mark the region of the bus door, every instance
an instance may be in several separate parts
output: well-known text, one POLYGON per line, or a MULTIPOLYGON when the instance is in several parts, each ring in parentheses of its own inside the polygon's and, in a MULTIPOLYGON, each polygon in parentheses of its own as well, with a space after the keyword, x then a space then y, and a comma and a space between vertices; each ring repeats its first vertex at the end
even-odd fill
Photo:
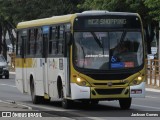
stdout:
POLYGON ((43 76, 43 83, 44 91, 44 95, 47 95, 48 93, 48 84, 47 69, 47 58, 48 54, 47 56, 48 52, 48 46, 49 32, 49 26, 44 26, 43 29, 43 44, 42 42, 43 46, 42 61, 43 76))
POLYGON ((21 36, 22 40, 22 49, 21 47, 22 51, 22 82, 23 86, 22 84, 23 88, 23 93, 27 92, 28 91, 28 87, 27 84, 28 86, 27 79, 27 72, 26 68, 27 70, 26 61, 26 48, 27 34, 26 35, 24 34, 28 31, 24 30, 26 31, 23 31, 22 35, 23 33, 23 36, 21 36))
MULTIPOLYGON (((26 51, 22 52, 24 53, 23 57, 22 61, 23 59, 22 66, 23 70, 22 68, 22 74, 23 84, 24 92, 27 92, 28 91, 28 87, 27 84, 28 86, 27 79, 27 72, 26 67, 27 69, 26 62, 26 51)), ((23 49, 26 50, 26 46, 27 36, 23 36, 22 43, 24 47, 21 49, 25 48, 23 49)))
POLYGON ((68 32, 65 32, 65 56, 67 59, 65 66, 66 65, 65 69, 66 68, 65 72, 66 74, 65 82, 66 86, 66 95, 67 97, 71 97, 71 93, 70 78, 70 58, 69 60, 70 56, 70 45, 71 41, 72 37, 71 39, 71 35, 70 31, 66 31, 68 32))
POLYGON ((26 71, 26 52, 25 54, 26 43, 25 45, 27 38, 27 30, 22 30, 24 31, 18 31, 17 34, 18 35, 17 38, 16 54, 17 59, 16 57, 16 80, 15 82, 18 89, 23 93, 27 92, 27 86, 26 71))

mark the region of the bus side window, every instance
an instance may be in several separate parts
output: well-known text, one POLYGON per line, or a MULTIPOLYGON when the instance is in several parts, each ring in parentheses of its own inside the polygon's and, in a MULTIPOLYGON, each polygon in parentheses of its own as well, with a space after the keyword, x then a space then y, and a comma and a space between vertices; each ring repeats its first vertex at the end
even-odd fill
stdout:
POLYGON ((38 28, 37 33, 37 37, 35 45, 36 43, 35 47, 36 45, 36 55, 39 55, 37 56, 42 55, 42 29, 40 28, 38 28))
POLYGON ((17 39, 17 43, 16 48, 17 46, 16 53, 17 56, 21 56, 22 54, 22 44, 21 31, 18 31, 17 35, 18 35, 17 39))
POLYGON ((57 27, 53 26, 51 28, 50 26, 50 31, 49 44, 49 52, 48 50, 49 54, 50 55, 55 55, 56 51, 56 45, 55 47, 56 41, 56 28, 57 27))
POLYGON ((36 35, 35 37, 36 33, 36 30, 34 29, 30 29, 29 31, 29 35, 28 48, 28 55, 32 55, 31 56, 35 54, 35 45, 36 35))
POLYGON ((18 31, 17 34, 18 38, 17 36, 17 40, 16 49, 17 47, 16 51, 16 55, 19 56, 24 57, 24 55, 26 52, 26 48, 25 44, 27 39, 27 30, 21 30, 23 31, 18 31))
POLYGON ((59 52, 59 48, 58 50, 59 44, 59 40, 60 32, 59 34, 60 30, 60 26, 56 26, 55 35, 55 46, 54 44, 55 48, 55 54, 58 54, 59 52))
POLYGON ((49 43, 49 47, 48 51, 50 55, 63 55, 64 51, 64 32, 65 34, 64 29, 64 25, 60 25, 62 26, 52 26, 50 29, 51 34, 50 32, 49 43))
POLYGON ((62 25, 60 27, 59 34, 59 38, 58 42, 59 40, 58 49, 59 53, 57 54, 62 55, 64 54, 64 35, 65 37, 64 25, 62 25))

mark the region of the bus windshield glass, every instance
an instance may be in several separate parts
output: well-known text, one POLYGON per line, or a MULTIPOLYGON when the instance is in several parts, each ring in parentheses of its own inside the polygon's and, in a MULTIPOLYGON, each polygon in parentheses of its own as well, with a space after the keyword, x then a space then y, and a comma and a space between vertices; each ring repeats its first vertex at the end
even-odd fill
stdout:
POLYGON ((98 32, 74 32, 74 47, 73 52, 74 50, 73 58, 75 66, 79 68, 91 69, 98 70, 125 69, 138 67, 142 65, 143 63, 143 54, 142 37, 141 32, 137 30, 128 30, 130 31, 124 30, 116 30, 118 31, 98 32))

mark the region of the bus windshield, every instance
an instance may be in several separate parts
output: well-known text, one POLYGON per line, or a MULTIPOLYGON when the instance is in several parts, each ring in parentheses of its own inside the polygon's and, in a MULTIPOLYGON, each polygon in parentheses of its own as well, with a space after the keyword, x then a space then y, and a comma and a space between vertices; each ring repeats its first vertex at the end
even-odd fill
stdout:
POLYGON ((143 51, 142 40, 142 36, 140 31, 110 31, 106 32, 75 32, 74 35, 74 52, 73 57, 74 63, 76 67, 81 68, 99 70, 121 69, 124 69, 137 67, 142 65, 143 63, 143 51))

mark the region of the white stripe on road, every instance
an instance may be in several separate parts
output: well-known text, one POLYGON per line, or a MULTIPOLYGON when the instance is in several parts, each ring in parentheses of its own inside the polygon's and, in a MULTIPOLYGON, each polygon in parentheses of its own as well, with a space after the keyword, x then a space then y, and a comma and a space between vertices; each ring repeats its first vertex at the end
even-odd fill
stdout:
POLYGON ((7 86, 11 87, 15 87, 17 86, 5 84, 0 84, 0 86, 7 86))
POLYGON ((148 88, 144 89, 147 91, 156 92, 160 92, 160 90, 156 89, 148 88))
POLYGON ((148 96, 144 96, 147 98, 158 98, 160 97, 156 97, 148 96))
POLYGON ((132 104, 132 106, 140 107, 153 109, 160 110, 160 108, 158 107, 146 106, 142 105, 132 104))

